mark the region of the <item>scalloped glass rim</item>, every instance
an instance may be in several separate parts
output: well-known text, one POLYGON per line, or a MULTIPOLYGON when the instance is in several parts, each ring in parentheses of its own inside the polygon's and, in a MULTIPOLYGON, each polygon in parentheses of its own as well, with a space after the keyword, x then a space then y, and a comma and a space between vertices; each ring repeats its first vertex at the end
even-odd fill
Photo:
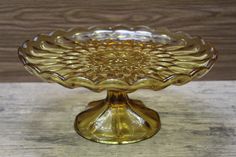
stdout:
POLYGON ((44 34, 40 34, 33 38, 33 40, 28 40, 21 45, 18 50, 18 55, 26 70, 44 80, 51 82, 56 82, 68 88, 72 88, 83 87, 90 89, 94 91, 99 92, 103 90, 116 90, 130 92, 143 88, 147 89, 158 90, 162 89, 172 84, 175 85, 181 85, 185 84, 193 79, 202 77, 205 74, 211 69, 215 62, 217 58, 217 52, 214 47, 209 44, 199 37, 192 37, 188 34, 183 32, 171 32, 166 28, 163 27, 159 28, 152 29, 146 26, 139 26, 135 27, 120 25, 110 27, 88 27, 90 28, 83 27, 79 27, 67 30, 67 31, 62 30, 58 30, 50 33, 48 35, 44 34), (142 31, 146 31, 150 32, 154 34, 159 34, 168 38, 173 38, 176 40, 182 40, 186 42, 194 42, 199 45, 207 46, 208 52, 206 53, 212 53, 212 56, 204 67, 199 67, 194 69, 188 74, 174 74, 165 78, 160 80, 147 77, 142 79, 138 80, 132 84, 128 84, 127 82, 117 79, 109 79, 96 83, 89 79, 84 77, 74 77, 67 79, 62 76, 56 72, 46 71, 42 71, 35 65, 28 62, 26 58, 25 49, 30 42, 38 42, 42 41, 46 38, 52 40, 53 40, 60 36, 69 36, 73 35, 77 33, 91 32, 97 30, 119 30, 142 31))

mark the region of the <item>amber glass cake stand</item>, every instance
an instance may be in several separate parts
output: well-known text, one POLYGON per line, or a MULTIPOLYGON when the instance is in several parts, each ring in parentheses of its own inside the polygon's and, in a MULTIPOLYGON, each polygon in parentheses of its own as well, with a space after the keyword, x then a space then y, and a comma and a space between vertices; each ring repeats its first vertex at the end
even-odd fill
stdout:
POLYGON ((121 144, 137 142, 151 137, 159 131, 161 126, 159 116, 157 112, 144 106, 141 101, 129 99, 127 94, 138 89, 145 89, 160 90, 170 85, 183 85, 195 78, 199 78, 208 72, 213 65, 217 57, 215 49, 208 43, 199 37, 192 37, 185 33, 181 32, 174 33, 164 28, 158 28, 152 29, 144 26, 138 27, 116 26, 112 27, 105 27, 77 28, 66 31, 56 31, 49 34, 41 34, 26 42, 19 48, 18 55, 25 68, 31 73, 49 82, 56 82, 68 88, 86 87, 93 91, 98 92, 107 90, 107 98, 89 103, 86 110, 77 115, 74 126, 77 133, 87 139, 101 143, 112 144, 121 144))

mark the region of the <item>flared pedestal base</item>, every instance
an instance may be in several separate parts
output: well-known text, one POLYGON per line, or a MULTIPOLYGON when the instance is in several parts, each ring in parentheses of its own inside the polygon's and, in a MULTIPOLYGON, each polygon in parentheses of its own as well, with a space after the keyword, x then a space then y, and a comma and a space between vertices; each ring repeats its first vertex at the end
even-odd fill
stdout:
POLYGON ((145 139, 149 138, 154 135, 159 131, 161 126, 159 117, 158 113, 144 106, 142 102, 138 100, 133 100, 129 99, 126 93, 108 91, 107 99, 92 102, 88 104, 88 110, 84 111, 77 115, 74 126, 78 134, 85 138, 96 142, 108 144, 124 144, 137 142, 145 139))

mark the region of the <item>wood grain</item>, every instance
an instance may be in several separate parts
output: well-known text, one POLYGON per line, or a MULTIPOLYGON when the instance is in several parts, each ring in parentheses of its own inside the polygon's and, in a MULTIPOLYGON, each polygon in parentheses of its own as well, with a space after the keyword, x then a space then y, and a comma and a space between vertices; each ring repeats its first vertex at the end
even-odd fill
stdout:
POLYGON ((236 81, 203 81, 201 82, 194 82, 187 85, 178 87, 174 86, 167 88, 161 92, 157 92, 146 90, 141 90, 134 93, 130 94, 131 98, 142 100, 147 106, 159 112, 161 119, 162 127, 159 133, 150 139, 138 143, 126 145, 107 145, 95 143, 87 140, 77 135, 73 128, 73 124, 75 116, 84 109, 86 104, 91 101, 105 98, 105 93, 97 94, 84 89, 76 90, 70 90, 55 84, 41 83, 0 83, 0 157, 102 157, 126 157, 130 155, 137 157, 236 157, 236 96, 235 98, 236 81))
POLYGON ((16 54, 18 46, 24 41, 31 38, 38 33, 47 33, 57 29, 66 29, 79 26, 104 25, 124 24, 139 25, 147 25, 152 27, 161 26, 167 27, 174 31, 185 31, 193 35, 198 35, 211 42, 218 50, 220 54, 217 64, 207 76, 202 79, 207 80, 231 80, 236 79, 236 17, 236 0, 201 0, 197 1, 191 0, 123 0, 116 1, 104 0, 87 0, 89 1, 76 0, 66 1, 62 0, 40 1, 23 0, 19 1, 15 0, 1 0, 0 5, 0 82, 29 81, 39 81, 36 77, 31 76, 27 73, 19 62, 16 54))

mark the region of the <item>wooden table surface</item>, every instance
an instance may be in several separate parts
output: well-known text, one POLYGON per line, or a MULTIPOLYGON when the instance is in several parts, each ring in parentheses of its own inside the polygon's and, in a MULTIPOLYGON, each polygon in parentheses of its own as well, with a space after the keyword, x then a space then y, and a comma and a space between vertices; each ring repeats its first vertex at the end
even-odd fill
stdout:
POLYGON ((236 0, 119 0, 115 1, 109 0, 52 0, 48 1, 36 0, 0 0, 0 82, 31 81, 39 81, 36 77, 31 76, 27 73, 19 62, 16 54, 18 46, 24 41, 31 38, 38 33, 47 33, 59 29, 66 29, 79 26, 104 25, 124 24, 139 25, 145 25, 153 27, 163 26, 168 28, 173 31, 185 31, 193 35, 198 35, 211 42, 218 50, 220 54, 217 64, 207 76, 202 79, 207 80, 231 80, 236 79, 236 0))
POLYGON ((86 104, 91 101, 101 99, 105 97, 105 93, 94 93, 85 89, 80 89, 70 90, 55 84, 39 83, 0 83, 0 157, 102 157, 125 157, 131 155, 135 157, 236 157, 236 81, 204 81, 198 82, 196 81, 180 87, 172 86, 158 92, 147 90, 140 90, 134 93, 130 94, 130 97, 142 100, 149 107, 159 112, 161 119, 162 127, 159 133, 150 139, 138 143, 125 145, 108 145, 95 143, 87 140, 77 135, 73 128, 73 124, 75 116, 84 109, 86 104))

